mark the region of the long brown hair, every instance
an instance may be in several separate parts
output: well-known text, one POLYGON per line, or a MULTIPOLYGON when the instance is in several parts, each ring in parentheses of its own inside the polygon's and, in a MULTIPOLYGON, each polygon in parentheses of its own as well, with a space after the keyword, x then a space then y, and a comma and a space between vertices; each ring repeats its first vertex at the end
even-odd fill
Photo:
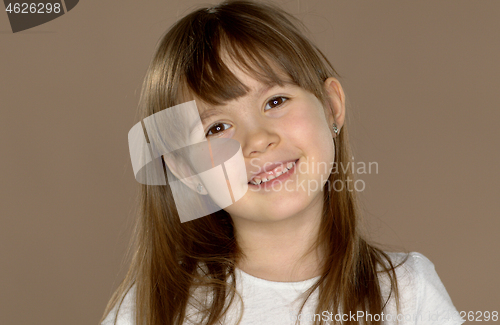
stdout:
MULTIPOLYGON (((220 104, 246 94, 249 89, 236 78, 220 57, 223 52, 258 80, 282 85, 284 74, 297 85, 312 93, 327 106, 327 101, 323 84, 328 77, 340 77, 319 49, 309 41, 297 27, 301 23, 272 4, 238 0, 223 2, 217 6, 196 10, 174 24, 159 43, 146 75, 141 95, 140 110, 141 119, 186 101, 189 94, 206 103, 220 104)), ((127 275, 108 304, 104 316, 120 305, 126 293, 135 285, 136 324, 160 325, 171 324, 182 325, 195 287, 204 288, 212 294, 209 303, 198 306, 201 324, 218 324, 235 296, 235 263, 242 254, 235 239, 232 218, 224 210, 182 224, 179 219, 169 184, 162 186, 141 185, 140 212, 135 231, 132 261, 127 275)), ((379 315, 387 302, 382 297, 379 282, 381 272, 389 277, 392 293, 398 302, 395 266, 382 250, 367 243, 360 234, 358 223, 359 214, 354 190, 330 190, 336 179, 346 185, 348 179, 353 179, 349 169, 338 168, 337 173, 331 173, 325 186, 321 224, 315 247, 323 247, 325 252, 322 274, 313 287, 308 291, 301 308, 315 289, 319 290, 317 313, 326 310, 346 313, 360 310, 379 315)), ((341 166, 351 162, 346 125, 335 139, 335 163, 341 166)), ((324 320, 315 320, 315 324, 324 324, 324 320)), ((368 324, 381 324, 375 320, 368 324)), ((355 324, 349 320, 343 324, 355 324)))

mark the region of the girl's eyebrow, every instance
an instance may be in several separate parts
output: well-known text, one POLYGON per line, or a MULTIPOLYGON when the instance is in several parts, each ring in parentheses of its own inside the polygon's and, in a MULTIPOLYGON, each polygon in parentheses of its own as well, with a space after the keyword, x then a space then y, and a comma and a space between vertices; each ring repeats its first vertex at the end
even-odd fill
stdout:
POLYGON ((280 87, 286 88, 286 87, 295 85, 295 83, 290 80, 282 80, 283 85, 281 87, 278 83, 274 82, 267 83, 263 85, 260 89, 255 92, 255 97, 257 98, 261 97, 271 89, 279 86, 280 87))
POLYGON ((223 110, 222 109, 218 107, 215 107, 204 111, 200 114, 200 118, 202 122, 212 116, 216 115, 221 114, 223 110))
POLYGON ((266 84, 257 91, 255 93, 255 97, 257 98, 262 97, 262 95, 268 92, 268 91, 278 85, 275 83, 268 83, 270 84, 266 84))

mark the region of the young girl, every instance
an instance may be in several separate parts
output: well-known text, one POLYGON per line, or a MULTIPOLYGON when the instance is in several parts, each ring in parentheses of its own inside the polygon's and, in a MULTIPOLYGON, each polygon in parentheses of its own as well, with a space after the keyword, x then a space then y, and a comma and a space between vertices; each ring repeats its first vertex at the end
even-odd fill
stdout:
MULTIPOLYGON (((431 262, 419 253, 388 253, 368 243, 358 231, 359 216, 349 168, 350 157, 345 120, 345 96, 336 72, 323 54, 291 23, 295 19, 272 5, 246 1, 226 1, 214 7, 196 10, 176 23, 161 40, 146 76, 141 97, 141 115, 147 129, 146 118, 193 100, 201 118, 203 137, 208 144, 225 139, 236 140, 246 169, 244 195, 223 208, 190 221, 181 220, 171 184, 175 174, 190 191, 206 198, 218 196, 209 181, 197 176, 195 160, 164 155, 161 161, 169 179, 167 185, 142 185, 141 214, 136 227, 134 253, 129 272, 108 304, 101 324, 146 324, 150 325, 183 324, 463 324, 431 262), (182 169, 191 171, 191 182, 183 176, 182 169)), ((149 132, 148 142, 156 135, 149 132)))

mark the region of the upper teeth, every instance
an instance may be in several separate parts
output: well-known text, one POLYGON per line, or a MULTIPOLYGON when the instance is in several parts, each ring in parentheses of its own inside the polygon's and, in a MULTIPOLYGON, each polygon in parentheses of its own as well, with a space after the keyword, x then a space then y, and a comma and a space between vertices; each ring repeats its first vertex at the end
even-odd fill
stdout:
POLYGON ((294 166, 295 162, 288 162, 286 168, 285 166, 282 170, 275 173, 262 178, 262 179, 259 177, 255 177, 249 182, 254 185, 258 185, 262 183, 264 183, 278 177, 289 170, 294 166))

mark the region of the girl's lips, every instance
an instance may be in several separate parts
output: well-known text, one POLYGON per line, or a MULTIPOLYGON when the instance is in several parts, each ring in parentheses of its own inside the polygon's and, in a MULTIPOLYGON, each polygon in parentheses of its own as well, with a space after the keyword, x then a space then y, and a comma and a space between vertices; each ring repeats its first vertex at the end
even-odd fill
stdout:
POLYGON ((282 182, 285 182, 295 171, 299 159, 297 159, 291 169, 277 177, 269 181, 265 182, 263 182, 257 185, 248 182, 248 186, 255 189, 266 188, 272 188, 274 184, 282 182))

